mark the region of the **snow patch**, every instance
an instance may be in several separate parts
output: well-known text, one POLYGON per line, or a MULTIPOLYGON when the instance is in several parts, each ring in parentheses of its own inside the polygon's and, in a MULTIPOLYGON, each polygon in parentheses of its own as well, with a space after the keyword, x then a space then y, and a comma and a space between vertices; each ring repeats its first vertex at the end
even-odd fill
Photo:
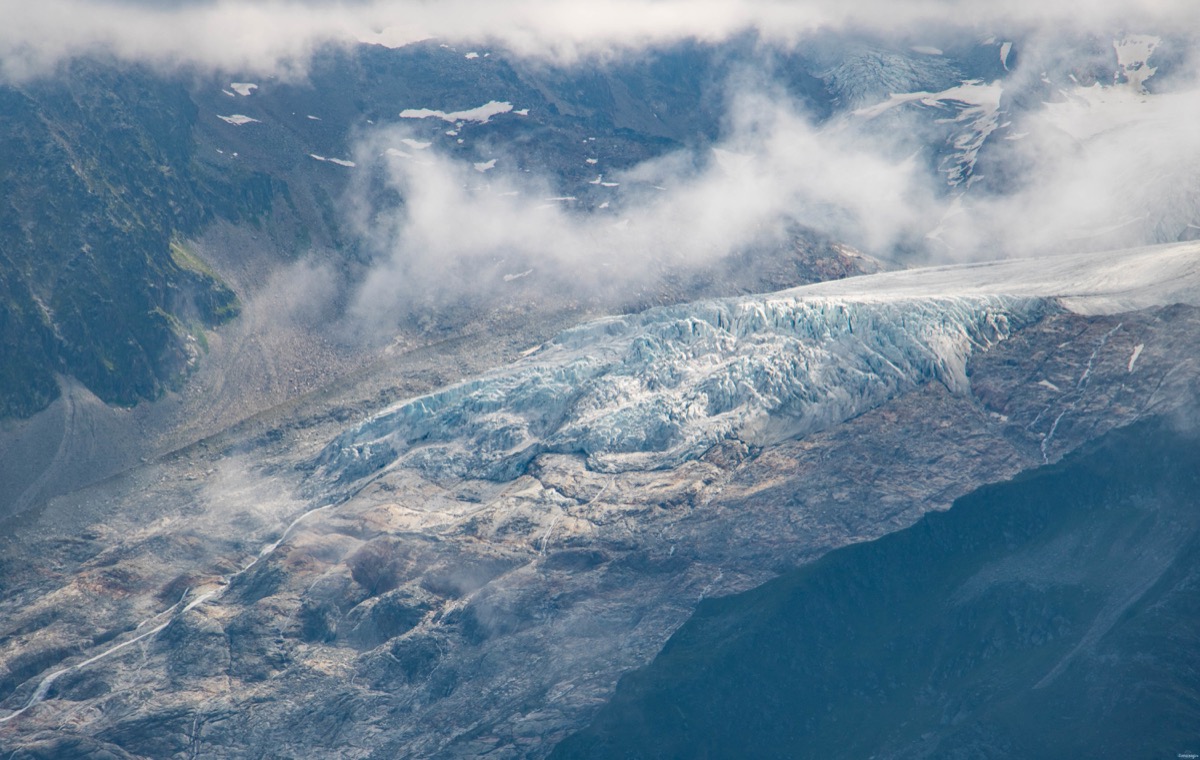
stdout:
POLYGON ((357 165, 351 161, 342 159, 325 157, 315 154, 309 154, 310 157, 319 161, 333 163, 345 167, 353 168, 357 165))
POLYGON ((1113 41, 1114 47, 1118 61, 1118 70, 1114 77, 1114 84, 1120 84, 1122 79, 1135 91, 1141 93, 1145 92, 1145 81, 1153 77, 1158 68, 1148 66, 1148 60, 1161 42, 1161 38, 1151 35, 1132 34, 1113 41))
POLYGON ((1004 69, 1009 70, 1007 61, 1013 46, 1013 42, 1003 42, 1000 47, 1000 60, 1004 69))
POLYGON ((433 143, 426 141, 421 141, 410 138, 404 138, 399 141, 408 147, 417 150, 424 150, 430 147, 433 143))
POLYGON ((419 109, 406 109, 400 112, 399 117, 406 118, 420 119, 427 118, 437 118, 449 122, 468 122, 487 123, 492 117, 513 111, 512 104, 507 102, 491 101, 481 106, 461 111, 449 112, 425 108, 419 109))
POLYGON ((237 82, 229 84, 231 89, 243 97, 251 95, 254 90, 258 89, 258 85, 255 83, 242 83, 237 82))
POLYGON ((910 49, 914 52, 925 55, 939 56, 943 55, 943 51, 938 48, 930 46, 923 46, 919 45, 917 46, 912 46, 910 49))
POLYGON ((251 123, 261 123, 260 120, 241 114, 233 114, 228 116, 218 115, 218 118, 232 125, 239 126, 251 123))
POLYGON ((530 269, 523 272, 514 274, 507 274, 502 277, 505 282, 511 282, 511 281, 529 276, 533 271, 533 269, 530 269))
POLYGON ((471 60, 476 59, 480 57, 477 52, 469 52, 464 55, 465 59, 471 60))
POLYGON ((1134 348, 1127 364, 1127 372, 1133 373, 1136 362, 1144 349, 1144 344, 1137 344, 1134 348))
POLYGON ((962 129, 950 139, 955 151, 943 168, 950 186, 970 185, 979 152, 988 138, 999 126, 1000 103, 1004 88, 998 80, 987 85, 979 80, 968 80, 955 87, 937 93, 923 92, 891 94, 887 100, 872 106, 856 109, 852 114, 868 119, 875 118, 893 108, 909 103, 916 102, 927 107, 945 109, 954 114, 953 118, 942 119, 938 122, 962 124, 962 129))
POLYGON ((319 121, 322 120, 320 119, 321 118, 311 114, 306 116, 307 119, 312 120, 319 121))
POLYGON ((482 173, 487 172, 496 166, 496 159, 490 159, 490 161, 474 163, 473 166, 476 171, 482 173))

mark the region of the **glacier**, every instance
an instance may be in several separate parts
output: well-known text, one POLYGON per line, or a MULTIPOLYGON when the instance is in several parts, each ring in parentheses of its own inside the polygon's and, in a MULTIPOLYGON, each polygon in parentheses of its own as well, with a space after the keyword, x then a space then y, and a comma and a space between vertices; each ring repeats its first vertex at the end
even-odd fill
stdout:
POLYGON ((391 406, 343 433, 323 449, 314 464, 342 484, 393 466, 409 467, 428 478, 514 479, 542 452, 581 455, 593 471, 622 472, 670 468, 701 455, 722 440, 737 439, 756 447, 817 432, 867 411, 923 383, 938 381, 955 394, 969 390, 967 363, 973 351, 984 350, 1051 313, 1110 314, 1172 303, 1200 304, 1200 243, 1190 242, 1123 250, 909 269, 819 283, 771 294, 694 302, 597 320, 565 331, 506 368, 391 406))
POLYGON ((1059 308, 1052 300, 1036 297, 977 295, 875 301, 801 295, 797 293, 705 301, 598 320, 566 331, 508 368, 388 408, 336 438, 319 456, 317 464, 341 482, 355 480, 390 466, 412 467, 430 479, 466 477, 505 481, 518 477, 534 457, 546 452, 582 455, 592 470, 610 472, 669 468, 698 457, 721 440, 736 439, 758 446, 821 430, 862 413, 925 382, 938 381, 957 394, 968 390, 967 361, 973 350, 984 349, 1059 308))

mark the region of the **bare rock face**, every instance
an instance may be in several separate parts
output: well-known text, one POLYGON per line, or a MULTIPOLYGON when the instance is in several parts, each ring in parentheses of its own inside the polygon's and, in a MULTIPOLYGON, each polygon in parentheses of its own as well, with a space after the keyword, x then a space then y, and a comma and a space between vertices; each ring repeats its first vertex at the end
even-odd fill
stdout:
POLYGON ((512 368, 391 408, 337 436, 331 419, 284 422, 278 434, 191 451, 48 506, 3 549, 0 746, 19 757, 260 757, 541 757, 595 714, 624 672, 648 662, 704 598, 749 589, 835 548, 901 529, 980 485, 1059 458, 1090 439, 1149 414, 1166 414, 1197 394, 1200 310, 1185 305, 1085 317, 1041 298, 932 300, 908 309, 899 301, 855 313, 784 315, 781 301, 743 322, 724 318, 737 303, 701 304, 690 317, 670 309, 578 328, 512 368), (562 430, 643 434, 644 452, 623 449, 562 430), (700 412, 698 391, 718 373, 732 393, 700 412), (66 513, 93 517, 69 542, 52 520, 66 513), (487 428, 503 415, 524 420, 520 441, 487 428), (557 377, 580 392, 565 397, 541 392, 557 377), (798 358, 829 372, 776 372, 798 358), (373 445, 386 454, 360 469, 351 464, 373 445), (457 466, 454 457, 507 463, 499 468, 457 466), (579 383, 563 373, 583 366, 591 373, 579 383), (635 455, 614 466, 605 456, 621 452, 635 455), (664 337, 665 324, 695 328, 664 337), (821 424, 793 425, 807 411, 821 424), (662 411, 658 424, 637 410, 662 411))

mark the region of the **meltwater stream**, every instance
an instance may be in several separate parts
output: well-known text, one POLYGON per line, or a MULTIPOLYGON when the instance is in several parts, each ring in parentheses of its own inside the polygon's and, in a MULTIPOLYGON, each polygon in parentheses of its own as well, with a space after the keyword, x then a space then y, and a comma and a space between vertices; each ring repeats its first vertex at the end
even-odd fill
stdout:
POLYGON ((253 559, 238 571, 222 578, 216 582, 218 587, 187 600, 190 589, 186 590, 183 598, 173 606, 141 622, 134 630, 140 629, 148 625, 152 627, 83 661, 51 673, 43 677, 24 706, 8 715, 0 717, 0 724, 6 723, 18 717, 45 699, 54 683, 63 676, 77 671, 109 657, 137 643, 155 636, 181 615, 186 613, 207 602, 219 599, 235 580, 252 569, 261 561, 272 554, 288 537, 296 526, 312 515, 335 506, 331 503, 308 510, 293 520, 273 543, 266 544, 253 559))

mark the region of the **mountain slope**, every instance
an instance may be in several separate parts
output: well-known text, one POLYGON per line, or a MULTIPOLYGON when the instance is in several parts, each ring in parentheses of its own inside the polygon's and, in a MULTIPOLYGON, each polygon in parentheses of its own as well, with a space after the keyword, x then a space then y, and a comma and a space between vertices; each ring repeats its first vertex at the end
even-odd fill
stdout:
MULTIPOLYGON (((835 550, 901 530, 980 487, 1053 462, 1118 427, 1179 412, 1200 395, 1200 244, 1061 255, 1108 240, 1171 241, 1194 236, 1190 120, 1173 117, 1190 99, 1157 92, 1169 47, 1148 36, 1038 41, 1060 57, 1041 67, 1020 41, 949 28, 891 41, 834 29, 783 47, 751 35, 564 64, 432 39, 397 49, 365 45, 316 51, 306 79, 197 71, 166 73, 83 59, 54 76, 1 90, 17 171, 3 167, 2 255, 0 333, 21 347, 3 378, 23 415, 62 392, 44 413, 2 425, 0 460, 0 755, 127 757, 541 757, 596 716, 626 672, 646 665, 705 599, 749 590, 835 550), (1029 127, 1072 166, 1119 156, 1117 180, 1084 183, 1119 206, 1075 202, 1090 191, 1028 195, 1047 175, 1017 161, 1029 127), (945 247, 961 258, 1017 252, 1039 258, 854 276, 887 268, 833 237, 905 255, 945 247)), ((1089 559, 1084 592, 1004 587, 962 597, 965 625, 999 626, 994 600, 1033 620, 1047 597, 1081 619, 1109 620, 1125 586, 1163 577, 1152 561, 1182 550, 1151 521, 1140 535, 1116 517, 1114 552, 1151 549, 1112 571, 1089 559)), ((979 690, 998 682, 971 650, 953 663, 979 690)), ((935 734, 947 751, 989 749, 992 734, 935 734)), ((937 704, 950 721, 976 707, 942 693, 937 704)), ((1052 650, 1065 684, 1078 655, 1052 650)), ((1025 646, 1021 624, 998 647, 1025 646)), ((910 672, 879 688, 911 688, 910 672)))
MULTIPOLYGON (((1080 59, 1045 62, 1049 79, 1027 82, 1013 74, 1022 42, 938 31, 938 46, 909 45, 847 33, 815 38, 792 50, 746 34, 720 43, 681 42, 596 66, 545 63, 481 47, 478 51, 430 41, 393 49, 368 45, 318 52, 305 79, 232 82, 199 72, 165 74, 101 59, 77 59, 52 76, 0 88, 0 145, 6 158, 0 190, 0 335, 17 350, 0 370, 0 417, 29 416, 58 395, 55 374, 73 376, 106 402, 128 405, 172 388, 200 355, 190 339, 236 314, 236 298, 195 256, 172 255, 172 242, 201 236, 219 220, 266 237, 246 251, 217 252, 225 268, 267 271, 313 252, 351 283, 386 253, 372 237, 378 218, 359 230, 354 207, 365 202, 385 216, 397 207, 396 189, 375 187, 354 152, 370 136, 402 127, 415 144, 456 162, 538 175, 574 210, 618 219, 622 204, 641 202, 612 176, 663 156, 694 171, 713 161, 709 150, 745 119, 738 96, 767 85, 745 77, 748 62, 815 125, 842 121, 864 141, 885 143, 903 133, 899 148, 948 178, 941 192, 956 195, 978 182, 987 192, 1007 192, 1029 179, 1004 168, 1021 155, 1012 149, 1027 123, 1057 123, 1074 140, 1073 122, 1112 119, 1125 130, 1129 108, 1172 71, 1171 42, 1143 36, 1120 38, 1080 59), (357 182, 365 197, 348 200, 344 193, 357 182), (1056 90, 1070 80, 1097 87, 1056 90), (501 110, 482 118, 474 110, 485 106, 501 110)), ((1171 240, 1190 234, 1191 197, 1134 227, 1148 239, 1171 240)), ((617 299, 618 305, 661 303, 695 275, 684 267, 617 299)), ((788 284, 857 271, 826 251, 804 259, 788 284)), ((1140 119, 1171 118, 1170 97, 1156 95, 1140 119)), ((712 261, 701 277, 741 280, 738 267, 712 261)), ((656 188, 652 167, 626 184, 644 190, 656 188)), ((1063 41, 1070 50, 1088 48, 1076 39, 1063 41)))
MULTIPOLYGON (((224 756, 539 757, 591 720, 625 672, 648 662, 705 597, 744 591, 841 546, 868 541, 909 525, 976 488, 1063 456, 1103 433, 1150 415, 1171 413, 1199 393, 1200 313, 1194 305, 1152 306, 1153 300, 1198 293, 1195 245, 1051 261, 1042 280, 1016 264, 930 269, 923 273, 941 296, 920 295, 921 272, 882 274, 846 282, 835 301, 824 284, 785 293, 664 308, 576 327, 510 366, 401 403, 370 421, 351 426, 352 410, 326 402, 260 421, 88 489, 56 498, 12 521, 0 555, 7 584, 0 596, 0 746, 9 751, 92 746, 149 758, 197 749, 224 756), (589 425, 595 437, 562 438, 492 469, 439 467, 438 447, 449 445, 486 458, 508 451, 499 421, 524 416, 533 432, 589 425), (735 393, 685 405, 677 441, 655 424, 619 425, 629 437, 602 436, 605 418, 622 419, 638 406, 617 391, 647 387, 631 397, 659 404, 704 388, 733 368, 735 393), (782 371, 798 355, 830 370, 812 396, 840 414, 817 414, 820 424, 789 433, 813 376, 782 371), (598 357, 608 362, 574 397, 530 393, 598 357), (864 393, 861 365, 887 361, 913 372, 897 385, 864 393), (355 445, 390 448, 380 467, 346 467, 355 445), (1022 307, 1002 336, 976 313, 1022 307), (1120 312, 1114 293, 1130 295, 1145 308, 1120 312), (782 424, 760 438, 755 418, 782 424), (1055 291, 1080 312, 1055 306, 1055 291)), ((426 355, 434 378, 479 345, 449 343, 426 355)))
POLYGON ((1114 432, 1057 464, 962 497, 947 513, 929 514, 909 529, 835 552, 745 594, 704 602, 648 668, 623 678, 615 696, 588 729, 563 742, 551 757, 708 758, 735 757, 846 758, 1009 757, 1165 757, 1191 750, 1200 720, 1200 655, 1197 651, 1200 565, 1200 439, 1160 418, 1114 432))
POLYGON ((0 184, 0 328, 9 348, 0 373, 0 417, 28 416, 58 395, 54 374, 74 375, 105 401, 127 405, 162 394, 197 358, 198 350, 188 336, 232 318, 238 311, 237 297, 175 238, 196 231, 211 213, 190 175, 191 126, 197 114, 185 91, 145 72, 121 70, 81 61, 63 79, 0 89, 0 152, 6 157, 0 184))

